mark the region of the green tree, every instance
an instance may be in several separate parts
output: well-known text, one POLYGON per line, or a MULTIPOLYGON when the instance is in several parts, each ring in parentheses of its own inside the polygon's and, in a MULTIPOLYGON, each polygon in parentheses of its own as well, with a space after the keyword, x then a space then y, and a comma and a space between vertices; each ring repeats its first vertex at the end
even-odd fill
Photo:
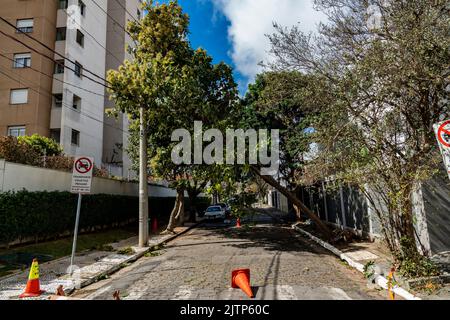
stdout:
POLYGON ((329 23, 321 26, 319 34, 315 36, 303 33, 297 26, 289 30, 275 23, 277 32, 269 37, 272 44, 272 52, 276 59, 271 67, 277 70, 284 69, 297 70, 322 77, 317 92, 329 97, 327 104, 318 103, 321 115, 315 119, 315 140, 321 147, 316 159, 308 168, 310 174, 318 179, 333 175, 342 181, 357 184, 370 200, 381 222, 386 242, 400 265, 411 262, 421 265, 423 261, 416 244, 411 195, 420 181, 431 176, 436 170, 436 146, 432 125, 448 115, 449 62, 449 36, 450 26, 448 6, 445 1, 410 0, 404 1, 316 0, 316 7, 328 15, 329 23))
POLYGON ((324 223, 308 208, 299 200, 299 193, 302 182, 300 177, 304 176, 305 155, 310 150, 311 138, 310 128, 313 119, 317 114, 318 110, 316 106, 318 102, 314 94, 318 78, 313 75, 307 75, 294 71, 284 72, 266 72, 257 76, 254 84, 250 85, 248 91, 241 104, 235 109, 235 120, 240 127, 260 129, 278 129, 280 133, 280 156, 278 177, 261 176, 259 166, 250 166, 253 174, 285 195, 293 204, 299 219, 301 211, 305 212, 316 224, 326 237, 330 237, 331 233, 324 223))
POLYGON ((223 63, 212 65, 212 58, 202 49, 193 50, 188 40, 188 31, 189 19, 175 0, 166 4, 156 5, 151 1, 143 6, 147 14, 141 21, 130 23, 129 30, 133 38, 139 45, 133 49, 133 59, 124 63, 118 70, 109 72, 108 80, 111 84, 111 96, 116 102, 116 111, 129 113, 132 122, 129 152, 133 160, 138 160, 139 133, 137 120, 139 107, 144 106, 148 136, 149 172, 155 178, 167 180, 177 191, 176 200, 166 232, 173 232, 176 225, 184 220, 184 196, 186 189, 191 197, 198 195, 200 190, 207 184, 209 178, 207 173, 214 169, 202 165, 174 164, 171 158, 172 150, 177 143, 172 141, 172 132, 177 129, 187 129, 192 135, 195 120, 202 121, 204 130, 214 127, 219 128, 223 126, 231 105, 237 100, 237 91, 230 67, 223 63))

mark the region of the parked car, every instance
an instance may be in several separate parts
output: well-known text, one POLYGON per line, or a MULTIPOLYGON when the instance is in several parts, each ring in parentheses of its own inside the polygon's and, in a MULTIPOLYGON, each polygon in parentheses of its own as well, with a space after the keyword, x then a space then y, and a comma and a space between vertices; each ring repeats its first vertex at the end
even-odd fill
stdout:
POLYGON ((207 208, 207 209, 205 212, 204 217, 208 219, 220 219, 224 220, 226 218, 226 214, 225 209, 218 205, 214 205, 207 208))
POLYGON ((224 210, 225 210, 226 217, 228 218, 231 214, 231 209, 228 204, 224 203, 218 203, 214 205, 219 206, 224 210))

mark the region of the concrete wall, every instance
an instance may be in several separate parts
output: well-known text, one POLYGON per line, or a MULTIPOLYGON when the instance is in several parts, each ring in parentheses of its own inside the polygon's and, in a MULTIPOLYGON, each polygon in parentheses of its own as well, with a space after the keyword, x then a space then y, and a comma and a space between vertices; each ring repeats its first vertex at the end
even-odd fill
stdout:
POLYGON ((355 187, 348 185, 343 185, 337 186, 332 183, 325 182, 321 184, 305 188, 301 192, 301 200, 314 212, 323 220, 337 227, 344 229, 350 229, 361 235, 371 238, 380 237, 381 233, 379 226, 378 220, 371 205, 364 195, 355 187))
MULTIPOLYGON (((72 174, 68 172, 54 170, 29 166, 25 165, 7 162, 0 158, 0 192, 13 191, 18 191, 24 189, 31 191, 70 191, 72 174)), ((121 195, 138 196, 138 183, 128 182, 94 177, 92 185, 92 194, 114 194, 121 195)), ((149 184, 149 197, 175 197, 177 192, 163 185, 149 184)))
MULTIPOLYGON (((334 186, 324 183, 303 189, 301 200, 323 220, 341 228, 347 228, 371 237, 382 238, 382 227, 376 212, 387 214, 387 207, 378 192, 369 186, 366 186, 372 202, 356 188, 348 185, 334 186)), ((411 197, 415 219, 416 241, 423 254, 430 255, 450 250, 450 183, 446 172, 442 170, 438 175, 427 181, 416 186, 411 197)))
POLYGON ((284 195, 279 192, 275 190, 269 190, 267 198, 268 205, 272 207, 276 208, 279 210, 287 213, 289 210, 289 204, 288 200, 284 195))
POLYGON ((422 190, 424 209, 425 214, 423 218, 426 222, 429 239, 429 246, 432 253, 436 253, 450 251, 450 182, 447 174, 443 168, 440 173, 432 179, 422 184, 422 190))

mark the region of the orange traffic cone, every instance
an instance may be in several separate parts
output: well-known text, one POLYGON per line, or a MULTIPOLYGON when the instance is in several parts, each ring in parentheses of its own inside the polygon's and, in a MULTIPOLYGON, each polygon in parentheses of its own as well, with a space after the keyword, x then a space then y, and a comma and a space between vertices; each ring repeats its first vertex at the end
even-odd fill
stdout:
POLYGON ((36 297, 41 295, 41 294, 46 291, 40 290, 39 273, 39 265, 37 259, 33 259, 26 287, 24 293, 22 293, 19 297, 19 298, 32 297, 36 297))
POLYGON ((391 300, 395 300, 395 294, 392 289, 393 289, 393 281, 395 280, 394 276, 395 268, 391 268, 391 270, 387 278, 388 280, 388 291, 389 297, 391 300))
POLYGON ((248 269, 240 269, 232 271, 232 288, 239 288, 251 298, 254 298, 254 295, 250 286, 250 270, 248 269))
POLYGON ((241 221, 239 216, 237 219, 236 227, 239 228, 241 227, 241 221))

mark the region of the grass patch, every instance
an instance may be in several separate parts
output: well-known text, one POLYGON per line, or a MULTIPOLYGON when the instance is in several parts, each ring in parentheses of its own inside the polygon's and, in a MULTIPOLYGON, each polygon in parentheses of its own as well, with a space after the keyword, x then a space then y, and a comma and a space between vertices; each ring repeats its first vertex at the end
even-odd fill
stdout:
POLYGON ((109 279, 109 276, 105 274, 100 276, 97 278, 97 281, 101 281, 104 280, 109 279))
POLYGON ((143 255, 146 257, 153 257, 161 255, 162 253, 158 251, 150 251, 152 252, 148 252, 143 255))
POLYGON ((417 291, 431 295, 435 293, 444 286, 441 285, 443 284, 438 283, 434 283, 430 281, 425 284, 421 286, 416 289, 417 291))
POLYGON ((348 268, 349 269, 353 269, 348 263, 347 261, 339 259, 340 260, 338 260, 340 264, 348 268))
POLYGON ((375 272, 374 268, 375 264, 375 262, 371 260, 372 261, 367 262, 364 266, 363 273, 365 278, 368 279, 372 278, 374 276, 375 272))
POLYGON ((161 250, 163 249, 165 245, 163 244, 159 244, 161 245, 156 245, 150 248, 149 252, 143 255, 146 257, 153 257, 161 255, 165 252, 161 250))
MULTIPOLYGON (((100 244, 102 245, 97 245, 91 248, 91 250, 100 251, 102 251, 111 252, 116 250, 110 245, 108 245, 100 244)), ((115 240, 114 242, 116 242, 115 240)))
POLYGON ((118 254, 126 255, 130 255, 134 254, 134 250, 130 247, 125 247, 127 248, 123 248, 117 251, 118 254))

